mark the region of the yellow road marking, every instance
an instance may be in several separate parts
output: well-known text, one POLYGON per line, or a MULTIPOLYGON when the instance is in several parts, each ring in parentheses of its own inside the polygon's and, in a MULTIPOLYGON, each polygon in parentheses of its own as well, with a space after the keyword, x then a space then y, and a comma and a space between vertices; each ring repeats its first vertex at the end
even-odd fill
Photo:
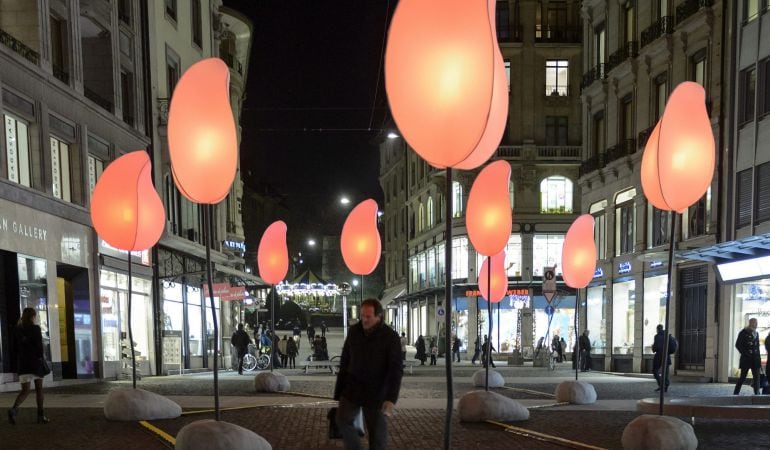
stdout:
POLYGON ((139 424, 169 443, 173 445, 177 444, 175 438, 159 428, 153 425, 146 421, 142 420, 143 421, 139 421, 139 424))
POLYGON ((543 392, 532 390, 521 388, 517 388, 505 386, 502 386, 502 388, 515 391, 532 394, 535 395, 539 395, 551 398, 555 398, 555 396, 556 395, 543 392))
POLYGON ((487 423, 493 424, 505 428, 507 432, 510 432, 521 436, 544 441, 574 449, 587 450, 608 450, 604 448, 566 439, 551 435, 530 430, 491 420, 486 420, 487 423))

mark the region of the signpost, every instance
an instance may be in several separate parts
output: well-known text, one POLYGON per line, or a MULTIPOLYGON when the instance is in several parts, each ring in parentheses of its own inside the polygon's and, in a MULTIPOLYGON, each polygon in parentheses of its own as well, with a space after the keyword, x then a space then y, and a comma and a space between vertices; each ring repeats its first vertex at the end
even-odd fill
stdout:
POLYGON ((556 275, 555 273, 556 267, 555 265, 552 267, 544 267, 543 274, 543 282, 542 291, 546 301, 550 304, 552 300, 556 293, 556 275))

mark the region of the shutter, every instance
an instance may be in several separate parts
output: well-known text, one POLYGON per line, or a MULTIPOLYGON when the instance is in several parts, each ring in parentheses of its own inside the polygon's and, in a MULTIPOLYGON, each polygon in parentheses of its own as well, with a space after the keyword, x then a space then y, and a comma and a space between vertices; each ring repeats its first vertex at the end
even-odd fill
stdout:
POLYGON ((762 222, 770 219, 770 163, 764 163, 757 167, 756 201, 756 213, 755 222, 762 222))
POLYGON ((736 227, 739 228, 749 225, 751 223, 752 201, 752 169, 748 169, 738 173, 736 183, 736 210, 735 215, 736 223, 736 227))

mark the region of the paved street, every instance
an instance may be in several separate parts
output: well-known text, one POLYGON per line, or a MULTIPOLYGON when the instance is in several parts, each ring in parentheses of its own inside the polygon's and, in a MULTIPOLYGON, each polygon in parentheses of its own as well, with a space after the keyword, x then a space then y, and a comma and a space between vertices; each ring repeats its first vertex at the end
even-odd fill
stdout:
MULTIPOLYGON (((532 410, 530 420, 511 425, 603 448, 621 448, 620 439, 624 426, 639 414, 635 410, 636 399, 654 396, 655 383, 651 378, 622 376, 600 373, 581 374, 581 378, 595 385, 599 400, 593 405, 547 406, 555 403, 550 395, 560 381, 575 377, 568 363, 552 371, 543 368, 498 366, 499 371, 506 377, 506 387, 495 391, 519 401, 532 410)), ((253 390, 253 374, 238 375, 233 372, 220 372, 220 389, 224 420, 249 428, 266 438, 277 449, 342 448, 341 442, 326 439, 326 413, 333 404, 327 397, 332 393, 334 376, 320 371, 306 375, 297 370, 281 370, 290 377, 292 394, 256 394, 253 390)), ((170 444, 137 423, 106 422, 101 409, 107 392, 113 388, 130 386, 130 381, 114 381, 93 384, 67 386, 48 389, 46 395, 47 413, 53 422, 45 426, 34 424, 34 398, 30 396, 19 416, 19 424, 13 428, 5 421, 0 422, 2 448, 140 448, 145 450, 170 447, 170 444)), ((446 392, 443 367, 417 366, 413 375, 405 375, 396 415, 389 420, 390 448, 441 449, 446 392)), ((155 421, 151 424, 172 436, 184 425, 195 420, 214 417, 209 410, 213 407, 211 372, 164 377, 147 377, 138 383, 139 387, 168 396, 182 406, 185 414, 179 419, 155 421)), ((702 448, 767 448, 767 423, 758 421, 697 420, 694 427, 702 448)), ((453 448, 557 448, 555 444, 513 433, 493 424, 461 424, 455 414, 453 424, 453 448)), ((672 384, 671 396, 729 395, 733 387, 725 384, 672 384)), ((455 399, 472 389, 470 379, 477 367, 462 363, 454 369, 455 399)), ((0 408, 8 408, 14 399, 13 393, 0 394, 0 408)), ((330 333, 330 347, 341 344, 341 336, 330 333)))

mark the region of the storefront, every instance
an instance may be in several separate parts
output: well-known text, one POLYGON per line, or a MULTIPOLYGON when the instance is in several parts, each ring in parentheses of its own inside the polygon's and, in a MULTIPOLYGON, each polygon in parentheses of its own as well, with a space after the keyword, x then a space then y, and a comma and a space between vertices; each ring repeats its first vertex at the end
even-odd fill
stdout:
MULTIPOLYGON (((585 329, 589 330, 589 337, 592 348, 592 356, 593 368, 599 370, 604 370, 605 366, 605 359, 607 355, 608 335, 608 302, 606 281, 603 276, 603 269, 597 268, 593 282, 586 288, 585 313, 586 320, 585 325, 585 329)), ((580 334, 584 331, 580 329, 580 334)))
POLYGON ((92 231, 89 227, 14 203, 0 200, 0 274, 1 280, 0 287, 0 391, 18 389, 13 332, 24 308, 31 307, 36 310, 43 336, 44 350, 47 359, 52 362, 52 373, 46 377, 48 382, 68 379, 93 378, 97 372, 100 358, 96 358, 98 328, 93 319, 96 315, 92 277, 93 262, 89 257, 89 249, 93 248, 92 231))
MULTIPOLYGON (((757 319, 757 330, 760 341, 760 352, 762 356, 762 363, 766 365, 768 357, 764 345, 770 331, 770 277, 762 279, 738 283, 733 286, 734 298, 733 306, 732 325, 736 336, 739 331, 747 326, 749 319, 753 318, 757 319)), ((731 353, 729 373, 730 377, 738 377, 740 373, 739 366, 739 353, 733 348, 731 353)))

